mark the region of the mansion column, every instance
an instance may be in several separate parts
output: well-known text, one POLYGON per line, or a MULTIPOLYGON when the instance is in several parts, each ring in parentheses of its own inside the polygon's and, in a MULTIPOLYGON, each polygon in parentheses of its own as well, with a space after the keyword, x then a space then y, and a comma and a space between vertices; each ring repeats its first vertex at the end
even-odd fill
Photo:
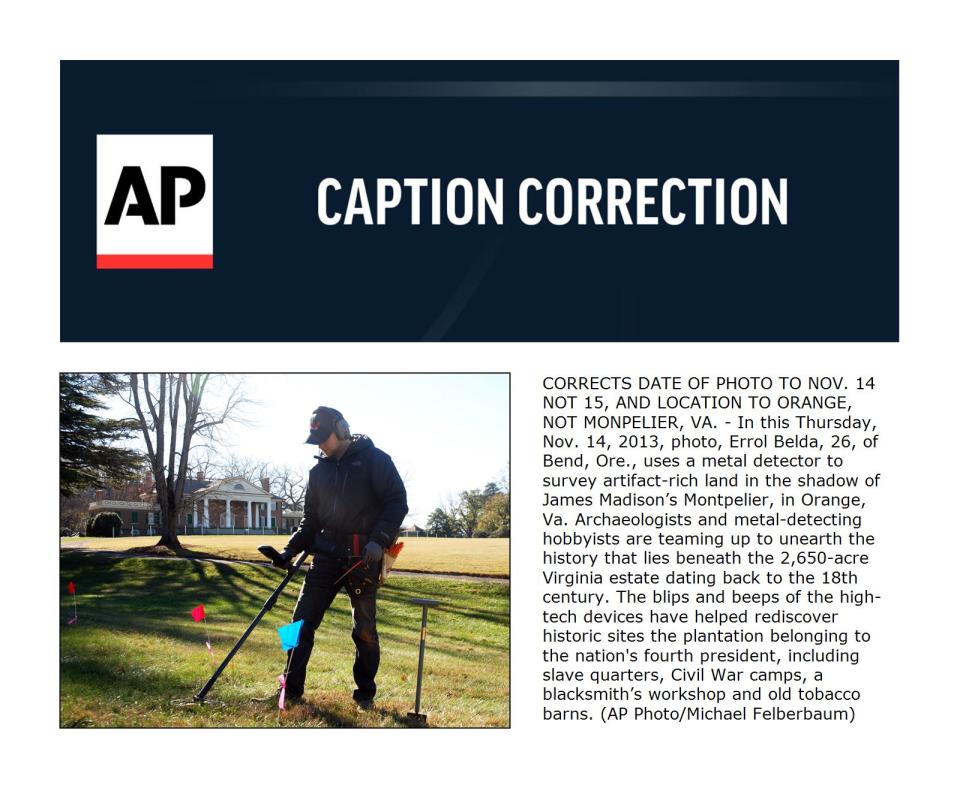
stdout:
POLYGON ((209 500, 206 498, 203 499, 204 513, 204 517, 203 519, 204 523, 204 527, 208 528, 210 527, 209 514, 209 500))
POLYGON ((225 526, 228 530, 233 528, 231 513, 231 506, 232 500, 228 498, 225 501, 225 526))
POLYGON ((252 526, 252 500, 247 500, 246 505, 246 526, 249 530, 252 526))

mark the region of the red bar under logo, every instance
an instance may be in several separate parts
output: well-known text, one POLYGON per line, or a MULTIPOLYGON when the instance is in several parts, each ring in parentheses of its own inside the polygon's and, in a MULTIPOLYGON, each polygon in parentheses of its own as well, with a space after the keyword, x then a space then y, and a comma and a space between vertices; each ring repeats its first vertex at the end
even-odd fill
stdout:
POLYGON ((110 254, 106 255, 97 255, 97 269, 137 269, 141 270, 154 269, 166 270, 175 269, 213 269, 213 255, 193 255, 185 254, 163 255, 123 255, 110 254))

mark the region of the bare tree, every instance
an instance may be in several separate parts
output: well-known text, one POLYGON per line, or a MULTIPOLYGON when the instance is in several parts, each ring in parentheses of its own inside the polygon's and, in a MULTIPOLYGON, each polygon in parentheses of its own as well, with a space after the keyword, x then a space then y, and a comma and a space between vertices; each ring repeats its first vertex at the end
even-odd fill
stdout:
POLYGON ((272 477, 273 468, 268 462, 257 459, 239 456, 231 453, 225 460, 213 463, 215 471, 224 479, 228 478, 239 477, 256 482, 265 477, 272 477))
POLYGON ((219 466, 214 457, 209 451, 203 451, 208 447, 198 446, 195 442, 192 448, 192 455, 190 465, 190 470, 196 478, 200 478, 201 474, 204 479, 212 479, 216 477, 219 472, 219 466))
POLYGON ((285 505, 296 511, 303 511, 307 481, 306 475, 301 471, 294 469, 289 466, 274 467, 271 478, 276 480, 276 485, 274 493, 283 499, 285 505))
POLYGON ((157 499, 160 510, 160 545, 175 549, 181 547, 175 529, 183 504, 184 484, 189 472, 189 458, 196 436, 205 436, 213 441, 220 426, 239 417, 243 406, 248 402, 243 392, 241 380, 230 386, 224 399, 215 410, 205 407, 204 402, 212 376, 208 374, 162 373, 156 375, 131 373, 125 398, 134 407, 146 447, 146 452, 155 480, 157 499))
POLYGON ((302 510, 305 497, 307 478, 303 472, 287 465, 279 466, 257 459, 230 455, 224 461, 214 464, 215 469, 223 478, 240 477, 256 482, 266 477, 270 479, 270 493, 283 499, 285 506, 295 510, 302 510))

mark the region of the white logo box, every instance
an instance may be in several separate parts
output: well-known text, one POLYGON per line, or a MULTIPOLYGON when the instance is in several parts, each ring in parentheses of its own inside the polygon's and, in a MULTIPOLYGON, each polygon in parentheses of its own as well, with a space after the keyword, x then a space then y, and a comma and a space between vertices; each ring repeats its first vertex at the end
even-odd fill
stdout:
POLYGON ((213 135, 184 134, 180 135, 105 135, 97 135, 97 268, 166 269, 189 268, 210 269, 213 265, 213 135), (174 223, 149 224, 140 215, 128 215, 129 208, 138 201, 133 189, 118 197, 124 202, 122 214, 117 224, 107 224, 107 218, 124 167, 138 167, 145 183, 156 215, 161 216, 161 168, 166 167, 188 167, 198 171, 204 179, 204 194, 197 204, 182 208, 180 202, 191 186, 183 178, 172 181, 176 191, 174 223))

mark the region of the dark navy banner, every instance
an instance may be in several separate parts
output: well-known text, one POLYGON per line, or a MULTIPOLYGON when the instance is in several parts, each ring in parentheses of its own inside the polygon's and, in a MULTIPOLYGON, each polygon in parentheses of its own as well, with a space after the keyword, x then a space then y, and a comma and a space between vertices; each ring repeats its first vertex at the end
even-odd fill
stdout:
POLYGON ((898 340, 898 66, 896 62, 450 62, 179 62, 63 62, 61 66, 61 337, 62 341, 891 341, 898 340))

